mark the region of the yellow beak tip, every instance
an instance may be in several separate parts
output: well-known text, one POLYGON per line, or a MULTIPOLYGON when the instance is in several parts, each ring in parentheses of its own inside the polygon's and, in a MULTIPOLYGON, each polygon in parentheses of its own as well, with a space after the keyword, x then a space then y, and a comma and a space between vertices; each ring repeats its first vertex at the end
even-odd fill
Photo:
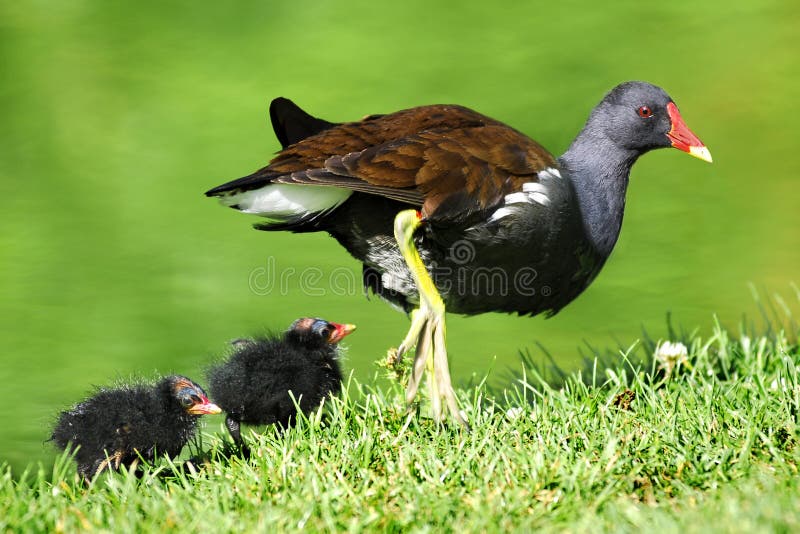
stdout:
POLYGON ((711 154, 707 147, 703 146, 691 146, 688 153, 692 156, 696 157, 699 159, 712 163, 713 161, 711 154))

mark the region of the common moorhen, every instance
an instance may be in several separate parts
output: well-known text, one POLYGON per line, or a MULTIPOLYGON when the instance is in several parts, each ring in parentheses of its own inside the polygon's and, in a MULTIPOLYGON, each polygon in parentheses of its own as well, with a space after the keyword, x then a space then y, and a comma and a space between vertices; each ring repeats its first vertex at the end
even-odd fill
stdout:
POLYGON ((285 98, 273 100, 270 110, 273 127, 284 148, 265 168, 206 192, 231 208, 267 218, 255 228, 299 232, 327 231, 363 264, 364 286, 412 315, 411 328, 396 352, 399 357, 416 344, 416 357, 406 399, 414 399, 426 360, 434 372, 431 388, 434 418, 441 419, 443 398, 456 419, 463 423, 451 385, 445 349, 444 309, 468 315, 492 311, 553 315, 578 296, 598 274, 617 241, 622 221, 630 169, 639 156, 652 149, 672 146, 710 163, 709 149, 687 128, 674 102, 663 89, 645 82, 626 82, 612 89, 593 110, 582 130, 562 157, 555 158, 540 145, 510 126, 458 105, 435 105, 418 107, 386 115, 370 115, 357 122, 335 124, 312 117, 285 98))
POLYGON ((177 375, 164 378, 155 384, 133 384, 111 389, 101 389, 93 396, 60 414, 50 439, 62 450, 69 446, 78 447, 75 458, 78 466, 78 472, 86 481, 107 468, 118 469, 121 465, 128 466, 137 461, 140 456, 147 461, 153 461, 157 455, 176 457, 189 440, 196 434, 199 415, 220 413, 220 408, 210 402, 202 388, 186 377, 177 375))
POLYGON ((303 413, 307 414, 320 405, 324 398, 340 391, 342 376, 338 361, 338 343, 355 329, 355 325, 331 323, 317 318, 300 318, 281 336, 236 340, 233 344, 234 351, 225 361, 209 369, 208 374, 209 389, 213 398, 227 414, 226 425, 234 441, 247 452, 241 437, 240 424, 278 424, 285 427, 293 423, 297 414, 294 397, 303 413))

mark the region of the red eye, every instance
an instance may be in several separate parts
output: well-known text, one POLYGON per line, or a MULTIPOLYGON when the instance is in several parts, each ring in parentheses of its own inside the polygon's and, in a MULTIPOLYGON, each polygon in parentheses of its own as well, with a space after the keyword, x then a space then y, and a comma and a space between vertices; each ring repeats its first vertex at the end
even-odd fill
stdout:
POLYGON ((644 118, 648 118, 652 116, 653 114, 652 109, 647 106, 642 106, 638 109, 638 113, 640 117, 644 118))

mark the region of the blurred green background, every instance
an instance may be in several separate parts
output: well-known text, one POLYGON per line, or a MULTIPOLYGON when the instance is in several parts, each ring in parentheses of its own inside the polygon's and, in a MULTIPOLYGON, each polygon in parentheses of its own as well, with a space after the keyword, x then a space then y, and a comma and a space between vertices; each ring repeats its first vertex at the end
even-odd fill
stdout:
POLYGON ((266 119, 269 99, 287 95, 315 115, 337 122, 429 103, 459 103, 510 123, 560 155, 607 89, 624 80, 643 79, 663 86, 677 102, 687 123, 708 145, 716 162, 711 166, 670 149, 647 155, 634 167, 621 239, 603 273, 583 296, 552 320, 489 314, 472 318, 450 317, 448 326, 452 368, 457 381, 519 365, 519 350, 541 342, 565 367, 573 366, 583 339, 597 346, 634 343, 643 327, 662 335, 667 310, 682 324, 708 332, 715 312, 729 326, 756 309, 747 284, 784 293, 799 278, 798 131, 795 108, 800 90, 800 4, 796 1, 549 2, 311 1, 245 3, 34 1, 0 2, 0 332, 3 354, 0 369, 0 461, 10 461, 17 472, 31 461, 50 459, 49 428, 57 411, 79 400, 93 385, 127 377, 179 372, 198 377, 229 339, 288 324, 306 314, 359 325, 350 342, 344 366, 366 381, 376 373, 373 363, 404 336, 408 320, 377 299, 365 300, 357 284, 361 267, 327 235, 266 234, 250 229, 255 219, 221 207, 201 194, 208 188, 260 168, 279 147, 266 119), (266 271, 283 273, 286 287, 264 288, 266 271))

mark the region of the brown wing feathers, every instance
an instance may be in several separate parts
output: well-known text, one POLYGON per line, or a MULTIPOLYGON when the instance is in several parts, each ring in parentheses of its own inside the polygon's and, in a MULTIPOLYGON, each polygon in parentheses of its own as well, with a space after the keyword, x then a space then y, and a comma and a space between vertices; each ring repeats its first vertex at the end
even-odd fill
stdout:
MULTIPOLYGON (((469 207, 458 201, 458 209, 481 210, 497 205, 505 194, 520 189, 523 182, 534 180, 536 172, 555 163, 554 159, 537 144, 508 127, 495 124, 457 130, 442 129, 424 132, 397 141, 341 156, 331 156, 325 163, 325 169, 338 176, 358 179, 373 187, 366 189, 355 189, 395 198, 391 193, 399 189, 416 191, 424 212, 428 216, 438 212, 451 196, 463 200, 464 194, 473 201, 469 207)), ((414 200, 414 196, 397 200, 414 200)))
POLYGON ((269 182, 334 186, 387 197, 421 207, 426 215, 449 216, 446 212, 465 210, 471 211, 487 209, 499 203, 505 194, 521 188, 521 183, 533 180, 537 172, 556 163, 554 158, 537 143, 508 126, 460 106, 436 105, 414 108, 383 116, 372 116, 357 122, 332 126, 283 149, 265 168, 249 176, 209 191, 211 195, 237 189, 251 189, 269 182))

